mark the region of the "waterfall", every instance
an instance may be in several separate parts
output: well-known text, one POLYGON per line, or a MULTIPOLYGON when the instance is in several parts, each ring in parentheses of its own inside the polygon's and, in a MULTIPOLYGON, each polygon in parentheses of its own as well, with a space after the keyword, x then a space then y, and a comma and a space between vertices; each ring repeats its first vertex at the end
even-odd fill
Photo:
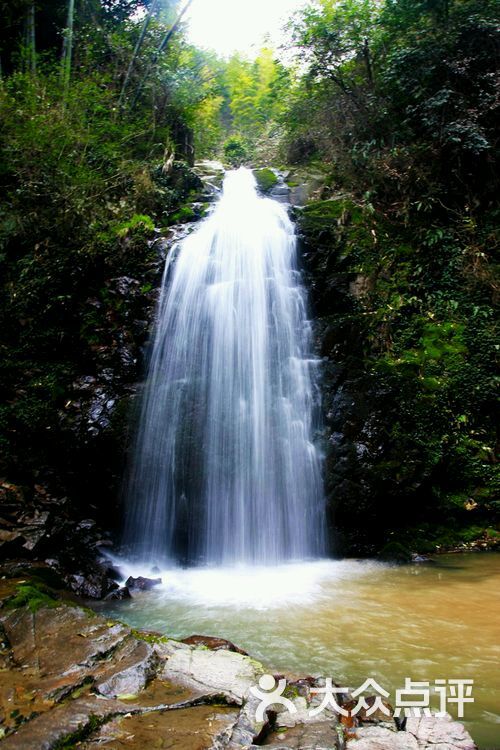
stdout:
POLYGON ((318 404, 317 361, 311 352, 311 330, 300 273, 297 267, 295 232, 284 207, 271 199, 259 197, 252 171, 242 168, 226 174, 222 196, 211 215, 179 245, 175 257, 166 264, 147 379, 144 387, 127 492, 126 541, 140 558, 155 562, 176 561, 216 564, 251 563, 267 564, 321 556, 324 552, 324 505, 320 454, 313 441, 318 404))

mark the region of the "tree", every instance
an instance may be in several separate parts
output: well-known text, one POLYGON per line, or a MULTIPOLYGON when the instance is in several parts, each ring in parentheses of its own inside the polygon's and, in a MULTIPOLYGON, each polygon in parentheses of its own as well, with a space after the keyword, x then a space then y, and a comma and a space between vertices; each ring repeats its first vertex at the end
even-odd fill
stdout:
POLYGON ((70 82, 73 47, 73 41, 74 19, 75 0, 68 0, 67 22, 64 32, 64 39, 62 55, 62 72, 64 93, 63 96, 66 99, 68 92, 70 82))

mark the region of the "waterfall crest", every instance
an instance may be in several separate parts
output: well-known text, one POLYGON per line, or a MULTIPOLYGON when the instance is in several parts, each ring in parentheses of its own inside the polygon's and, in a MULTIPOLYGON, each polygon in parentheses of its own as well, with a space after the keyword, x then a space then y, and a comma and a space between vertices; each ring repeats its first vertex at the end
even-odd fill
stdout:
POLYGON ((138 557, 157 562, 181 560, 193 563, 230 564, 242 562, 264 564, 322 556, 324 550, 324 506, 320 454, 313 441, 318 402, 317 363, 311 352, 311 330, 307 315, 305 294, 296 262, 296 242, 293 227, 282 204, 258 196, 252 171, 242 168, 226 175, 222 197, 209 218, 181 243, 173 261, 167 261, 159 304, 148 374, 144 388, 127 492, 126 542, 134 546, 138 557))

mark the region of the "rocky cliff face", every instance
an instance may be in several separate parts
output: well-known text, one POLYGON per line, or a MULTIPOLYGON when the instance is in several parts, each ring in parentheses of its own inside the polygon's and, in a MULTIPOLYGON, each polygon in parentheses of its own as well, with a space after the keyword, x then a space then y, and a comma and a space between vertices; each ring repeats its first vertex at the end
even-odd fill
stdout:
POLYGON ((330 511, 331 536, 337 553, 374 555, 384 549, 389 558, 406 559, 414 552, 456 546, 494 547, 498 536, 492 527, 497 509, 494 499, 497 471, 494 457, 495 429, 491 420, 493 361, 486 352, 492 331, 489 321, 491 293, 471 278, 463 261, 466 250, 456 237, 453 248, 428 247, 409 227, 394 224, 368 203, 324 188, 325 200, 312 200, 296 212, 306 282, 310 292, 316 326, 317 352, 323 360, 323 398, 325 419, 326 485, 330 511), (484 310, 484 319, 466 318, 468 309, 484 310), (491 448, 483 450, 476 438, 483 434, 491 448))
MULTIPOLYGON (((53 330, 46 331, 36 316, 21 328, 16 346, 12 346, 0 378, 7 404, 0 416, 0 443, 7 443, 0 464, 0 558, 50 559, 54 568, 66 575, 68 584, 82 595, 100 598, 116 587, 106 568, 95 564, 120 526, 120 493, 135 399, 143 377, 148 342, 166 255, 202 214, 214 191, 204 187, 198 175, 177 163, 167 181, 177 197, 177 209, 169 214, 169 226, 156 229, 148 216, 136 216, 126 225, 103 238, 96 238, 96 257, 81 270, 83 283, 69 277, 58 281, 72 292, 65 301, 66 313, 53 321, 53 330), (29 326, 28 341, 24 345, 31 359, 28 369, 19 349, 29 326)), ((18 295, 27 293, 24 276, 14 266, 11 270, 11 285, 18 295)), ((39 316, 46 303, 44 290, 40 289, 32 303, 39 316)), ((42 283, 49 283, 52 271, 41 260, 38 272, 42 283)))

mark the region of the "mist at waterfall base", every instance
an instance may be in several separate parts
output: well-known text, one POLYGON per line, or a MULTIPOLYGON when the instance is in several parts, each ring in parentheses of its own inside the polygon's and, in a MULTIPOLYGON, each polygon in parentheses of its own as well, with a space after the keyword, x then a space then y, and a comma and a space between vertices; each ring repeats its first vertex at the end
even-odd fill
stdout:
POLYGON ((295 231, 283 205, 258 195, 252 171, 242 168, 226 174, 222 196, 211 215, 170 254, 165 270, 148 373, 142 396, 135 444, 128 479, 125 542, 137 560, 163 566, 178 563, 194 565, 272 565, 321 557, 325 552, 325 512, 319 451, 314 442, 319 402, 317 379, 318 362, 312 354, 311 329, 303 287, 297 264, 295 231))

